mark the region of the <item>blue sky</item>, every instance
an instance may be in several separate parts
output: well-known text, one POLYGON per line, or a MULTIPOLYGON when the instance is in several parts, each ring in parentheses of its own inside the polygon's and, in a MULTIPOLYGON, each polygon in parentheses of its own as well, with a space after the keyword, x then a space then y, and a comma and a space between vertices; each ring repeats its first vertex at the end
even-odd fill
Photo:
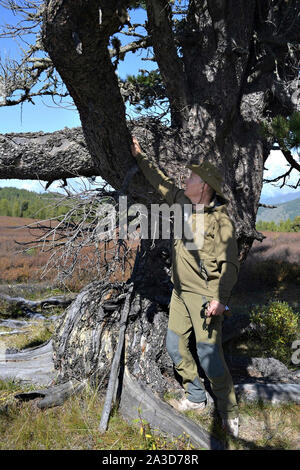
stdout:
MULTIPOLYGON (((44 99, 36 99, 35 104, 25 103, 21 105, 10 107, 0 107, 0 134, 15 132, 34 132, 38 131, 51 132, 67 127, 71 128, 81 125, 78 113, 75 106, 69 105, 67 108, 56 106, 49 97, 44 99)), ((138 52, 134 54, 130 53, 126 55, 126 60, 120 63, 118 69, 118 73, 121 78, 125 78, 127 74, 135 74, 140 69, 150 70, 155 68, 155 63, 148 61, 143 61, 141 54, 138 52)), ((288 167, 286 161, 281 153, 277 151, 272 151, 266 165, 268 169, 264 174, 264 177, 269 178, 275 177, 286 171, 288 167)), ((0 38, 0 54, 2 60, 8 57, 13 58, 17 58, 19 54, 19 49, 18 44, 24 46, 20 40, 18 42, 12 39, 6 39, 0 38)), ((42 192, 43 188, 41 182, 29 180, 0 180, 0 187, 11 186, 42 192)), ((265 184, 263 188, 261 200, 293 192, 293 188, 285 187, 281 189, 270 184, 265 184)), ((11 24, 16 22, 16 17, 14 16, 2 6, 0 6, 0 24, 8 23, 11 24)), ((145 13, 140 9, 131 13, 133 23, 143 23, 145 13)), ((289 183, 293 184, 297 181, 298 175, 297 171, 293 169, 289 183)), ((55 182, 49 189, 56 190, 60 182, 55 182)), ((27 41, 32 42, 34 37, 26 37, 27 41)), ((126 37, 124 40, 130 41, 132 39, 126 37)))

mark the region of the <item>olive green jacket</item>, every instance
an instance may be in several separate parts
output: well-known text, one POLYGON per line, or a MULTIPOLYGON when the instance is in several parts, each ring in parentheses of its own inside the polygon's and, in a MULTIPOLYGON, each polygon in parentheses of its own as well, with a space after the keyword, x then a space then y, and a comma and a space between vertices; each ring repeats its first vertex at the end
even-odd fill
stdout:
MULTIPOLYGON (((204 235, 201 242, 194 249, 190 249, 191 245, 186 245, 192 241, 186 238, 184 233, 180 240, 174 237, 172 247, 172 281, 177 292, 186 291, 194 292, 204 295, 209 300, 215 299, 226 305, 229 299, 231 291, 237 280, 240 265, 238 259, 238 251, 234 226, 228 215, 225 203, 219 203, 215 200, 208 206, 204 206, 204 214, 201 220, 204 224, 204 235)), ((168 177, 151 162, 147 158, 145 154, 141 152, 136 159, 144 175, 151 184, 162 196, 171 207, 175 202, 183 208, 185 204, 192 205, 191 200, 184 194, 184 190, 177 187, 172 180, 168 177)), ((194 231, 200 215, 190 210, 189 223, 194 231)))

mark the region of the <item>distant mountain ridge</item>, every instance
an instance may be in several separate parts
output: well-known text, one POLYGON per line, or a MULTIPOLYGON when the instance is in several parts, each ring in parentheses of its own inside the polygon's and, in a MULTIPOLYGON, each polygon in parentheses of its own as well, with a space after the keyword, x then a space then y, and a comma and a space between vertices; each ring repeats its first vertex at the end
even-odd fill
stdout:
POLYGON ((257 214, 257 222, 259 220, 268 222, 273 221, 277 224, 282 220, 285 221, 289 219, 293 220, 295 217, 300 215, 300 197, 283 203, 277 204, 272 203, 278 207, 272 209, 260 207, 257 214))
POLYGON ((269 197, 261 197, 260 202, 264 204, 283 204, 284 202, 293 201, 294 199, 298 199, 299 196, 300 198, 300 191, 292 191, 292 192, 285 194, 281 194, 277 196, 269 197))
POLYGON ((266 204, 274 205, 276 204, 280 204, 300 198, 300 191, 294 191, 289 193, 271 197, 262 197, 260 202, 266 204))

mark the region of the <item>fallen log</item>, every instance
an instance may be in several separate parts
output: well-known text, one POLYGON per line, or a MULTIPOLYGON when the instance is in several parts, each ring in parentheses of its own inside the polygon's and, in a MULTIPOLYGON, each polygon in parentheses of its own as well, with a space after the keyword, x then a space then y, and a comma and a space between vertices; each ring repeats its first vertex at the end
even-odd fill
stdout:
POLYGON ((41 346, 36 347, 15 353, 7 353, 5 350, 0 353, 0 379, 5 380, 16 380, 22 383, 29 383, 38 385, 49 386, 56 376, 54 366, 52 355, 53 355, 52 342, 51 340, 41 346))
POLYGON ((131 375, 125 366, 119 410, 126 421, 130 423, 136 419, 146 420, 154 431, 156 430, 169 436, 177 438, 184 433, 195 447, 202 449, 209 449, 220 450, 223 448, 221 443, 204 430, 201 426, 196 423, 177 411, 170 405, 154 395, 150 388, 139 382, 131 375))
POLYGON ((9 319, 4 319, 0 321, 0 327, 13 328, 20 328, 25 327, 32 324, 32 322, 28 323, 28 322, 24 320, 24 321, 9 319))
POLYGON ((71 304, 72 301, 76 298, 77 294, 74 294, 66 296, 54 296, 43 299, 33 301, 20 297, 12 297, 6 294, 0 293, 0 298, 7 302, 15 304, 21 308, 33 309, 40 308, 46 308, 49 306, 55 306, 66 307, 71 304))
POLYGON ((43 409, 62 405, 70 396, 80 393, 85 387, 88 381, 85 380, 80 382, 75 380, 70 380, 70 381, 44 389, 40 389, 29 392, 16 394, 14 397, 23 401, 27 401, 32 400, 38 398, 43 398, 37 403, 38 408, 43 409))
POLYGON ((235 385, 235 389, 237 396, 240 400, 250 401, 254 401, 270 403, 274 404, 289 403, 293 403, 300 404, 300 385, 294 383, 288 384, 276 383, 278 384, 269 383, 265 384, 261 383, 251 383, 249 384, 239 384, 235 385))
POLYGON ((12 331, 6 331, 0 332, 0 336, 6 336, 10 335, 23 334, 29 331, 19 330, 14 330, 12 331))

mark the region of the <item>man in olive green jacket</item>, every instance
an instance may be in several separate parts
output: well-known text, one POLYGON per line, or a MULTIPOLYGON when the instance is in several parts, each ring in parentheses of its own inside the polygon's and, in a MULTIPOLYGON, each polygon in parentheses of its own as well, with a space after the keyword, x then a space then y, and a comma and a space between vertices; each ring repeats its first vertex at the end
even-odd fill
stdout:
POLYGON ((234 226, 228 215, 226 207, 227 201, 222 192, 222 177, 216 168, 207 162, 201 165, 187 165, 191 172, 186 181, 186 190, 180 189, 166 175, 150 162, 142 151, 137 140, 133 138, 132 152, 145 176, 155 189, 160 193, 170 206, 177 203, 182 207, 193 206, 188 221, 197 240, 197 221, 200 215, 197 211, 197 204, 204 204, 203 224, 204 232, 200 243, 196 244, 190 249, 190 240, 183 234, 182 239, 173 239, 172 254, 172 282, 174 286, 171 299, 166 345, 176 370, 181 377, 186 397, 179 402, 173 401, 174 406, 181 411, 190 410, 202 410, 206 404, 206 393, 198 373, 197 365, 190 351, 189 344, 191 332, 195 334, 198 358, 201 366, 210 382, 212 390, 216 398, 218 411, 222 419, 224 427, 236 437, 238 433, 238 409, 232 379, 224 358, 222 346, 222 321, 232 289, 237 280, 239 269, 238 252, 234 226))

